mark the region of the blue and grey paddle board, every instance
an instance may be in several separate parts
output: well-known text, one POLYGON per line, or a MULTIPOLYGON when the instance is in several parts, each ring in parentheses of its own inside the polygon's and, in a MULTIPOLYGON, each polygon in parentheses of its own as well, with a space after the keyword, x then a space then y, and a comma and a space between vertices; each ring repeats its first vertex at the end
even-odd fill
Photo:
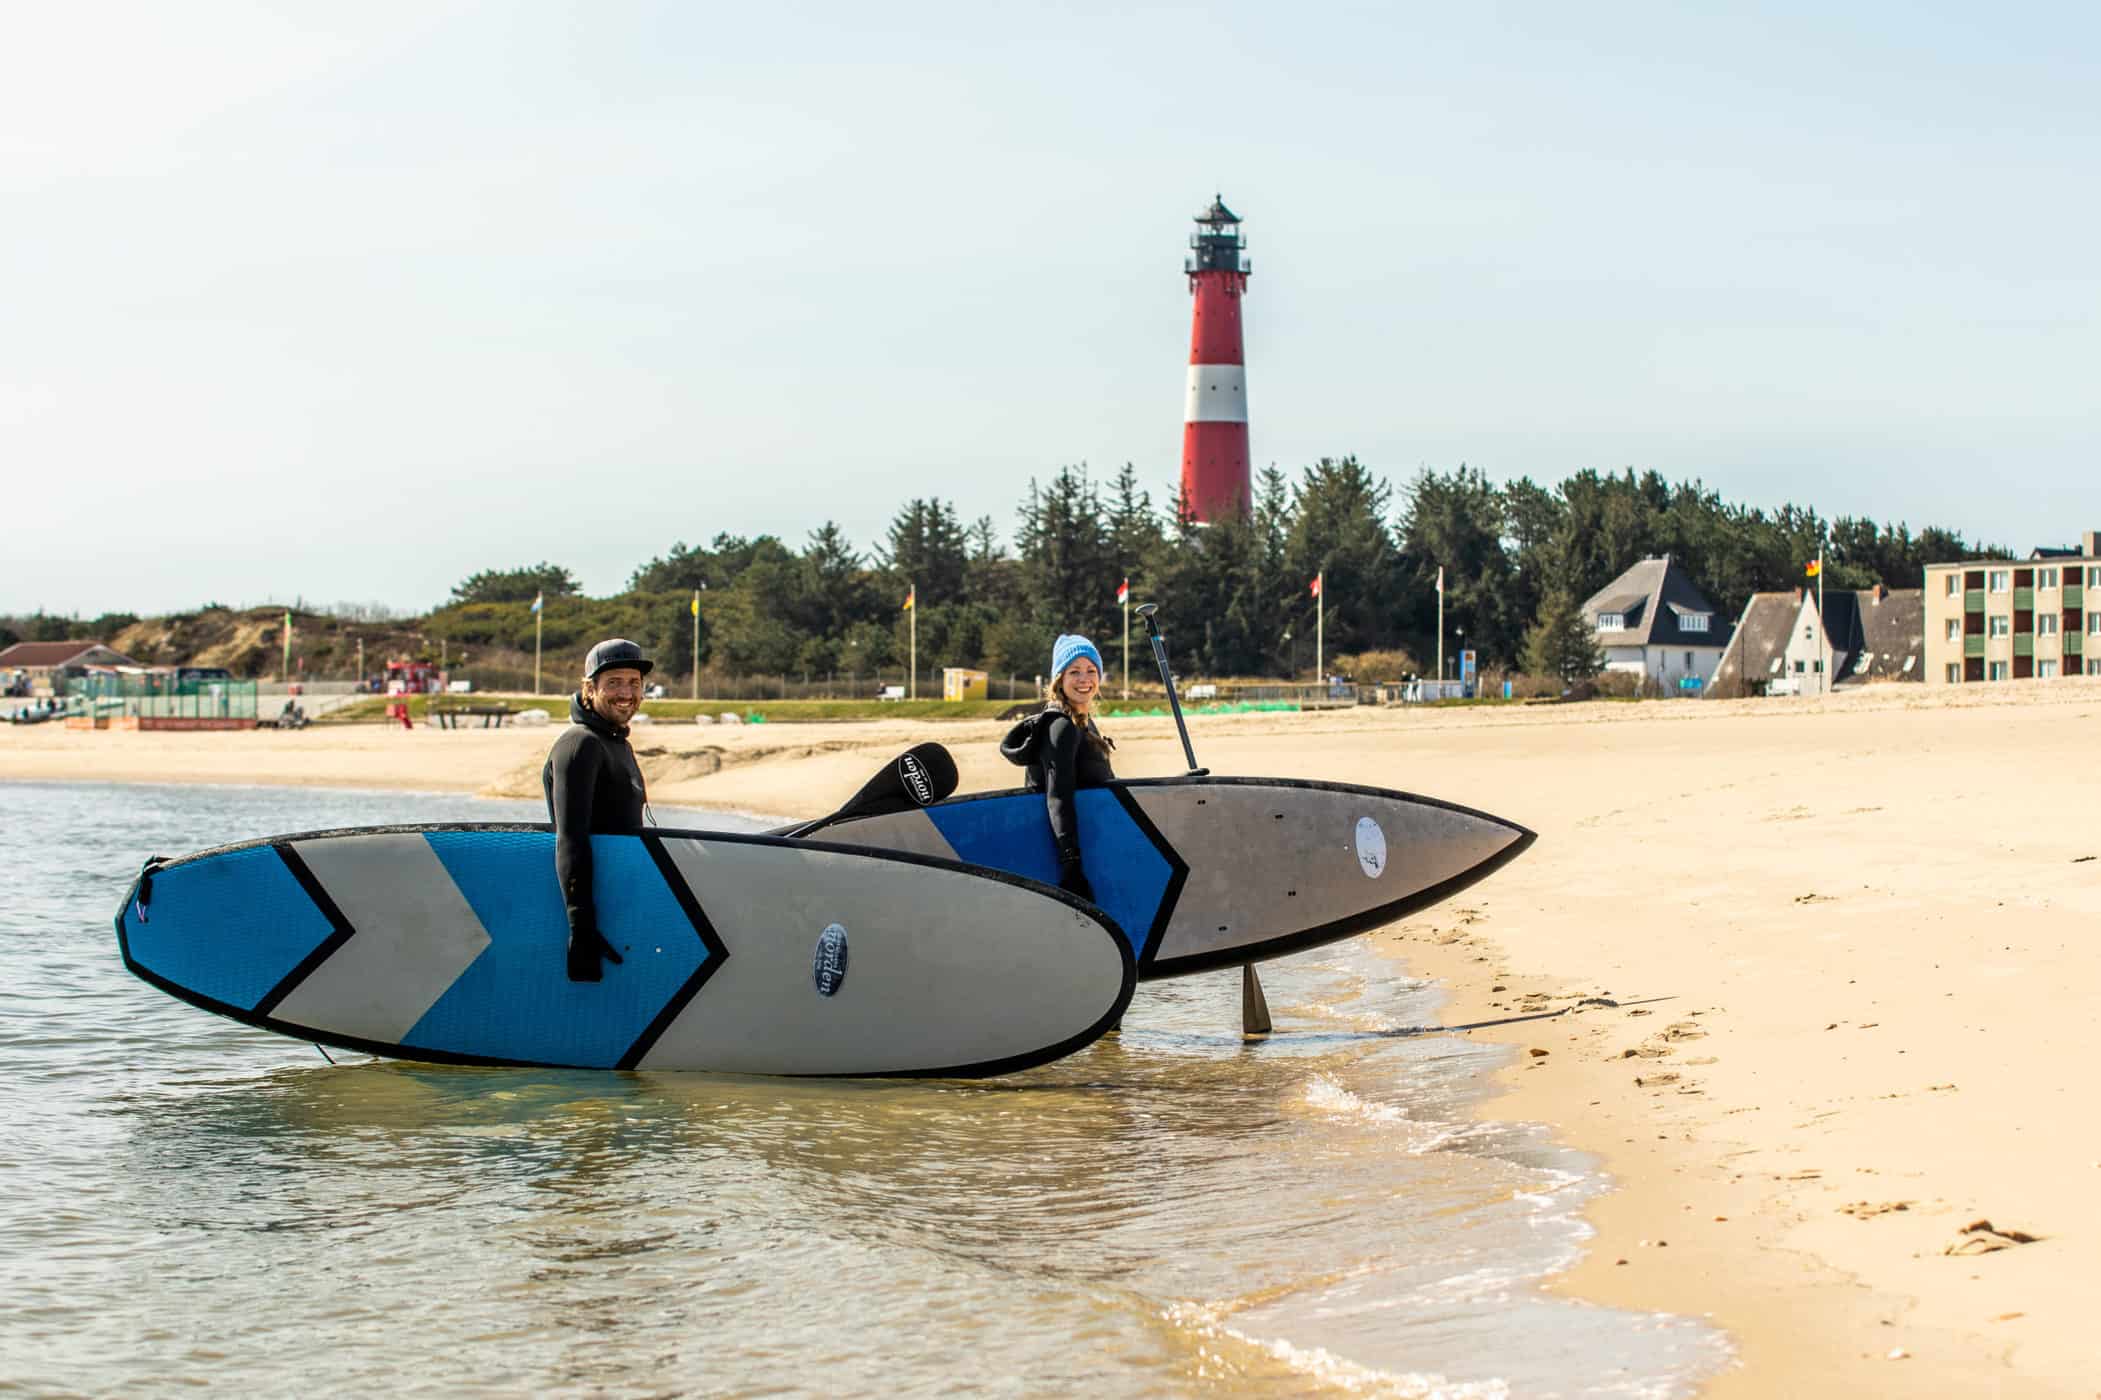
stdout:
POLYGON ((555 874, 552 831, 544 825, 436 825, 315 832, 231 846, 149 866, 127 896, 115 924, 126 967, 166 993, 241 1022, 325 1045, 431 1062, 804 1075, 986 1076, 1046 1063, 1087 1045, 1119 1020, 1135 986, 1134 954, 1104 913, 1044 883, 934 857, 751 835, 672 831, 591 838, 600 929, 624 957, 596 983, 572 983, 565 974, 566 918, 555 874))
MULTIPOLYGON (((1529 847, 1536 834, 1502 818, 1427 797, 1355 785, 1285 779, 1195 776, 1121 781, 1077 793, 1083 865, 1097 899, 1130 939, 1141 979, 1153 979, 1271 958, 1336 940, 1405 917, 1483 879, 1529 847)), ((954 798, 921 809, 830 821, 812 831, 825 839, 967 862, 1048 883, 1059 871, 1042 793, 1012 790, 954 798)))

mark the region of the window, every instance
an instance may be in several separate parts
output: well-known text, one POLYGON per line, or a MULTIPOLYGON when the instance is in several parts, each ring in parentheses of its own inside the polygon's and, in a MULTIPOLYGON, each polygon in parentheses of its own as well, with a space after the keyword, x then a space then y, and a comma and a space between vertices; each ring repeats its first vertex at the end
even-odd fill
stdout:
POLYGON ((2052 679, 2057 677, 2059 662, 2052 659, 2038 659, 2036 663, 2036 678, 2041 679, 2052 679))
POLYGON ((2086 586, 2090 588, 2101 588, 2101 567, 2087 567, 2085 574, 2086 586))
POLYGON ((2009 571, 2003 570, 1993 570, 1988 573, 1988 590, 1992 593, 2006 593, 2009 588, 2009 571))
POLYGON ((2059 628, 2059 619, 2055 613, 2041 613, 2035 618, 2037 635, 2050 636, 2057 635, 2059 628))
POLYGON ((1778 674, 1783 664, 1783 658, 1777 656, 1773 658, 1769 667, 1769 674, 1778 674))
POLYGON ((1951 643, 1958 642, 1962 634, 1961 630, 1962 624, 1960 619, 1948 619, 1945 623, 1945 640, 1951 643))
POLYGON ((1855 663, 1854 671, 1856 675, 1863 675, 1869 672, 1876 654, 1871 651, 1863 651, 1855 663))
POLYGON ((2101 657, 2085 659, 2085 674, 2092 676, 2101 676, 2101 657))
POLYGON ((1959 571, 1951 571, 1945 575, 1945 597, 1959 597, 1961 593, 1961 576, 1959 571))
POLYGON ((1694 653, 1687 650, 1684 654, 1684 669, 1689 674, 1694 670, 1694 653))
POLYGON ((1681 631, 1705 633, 1709 630, 1709 614, 1701 613, 1688 613, 1680 615, 1679 622, 1681 631))
POLYGON ((2101 611, 2088 612, 2086 619, 2088 635, 2101 636, 2101 611))
POLYGON ((2038 568, 2036 578, 2036 587, 2040 588, 2055 589, 2059 584, 2059 571, 2056 567, 2038 568))
POLYGON ((1989 662, 1988 679, 1992 681, 2000 681, 2008 679, 2008 662, 1997 660, 1989 662))
POLYGON ((1806 670, 1806 663, 1800 659, 1796 659, 1793 664, 1793 670, 1795 674, 1803 674, 1806 670))
POLYGON ((1951 684, 1959 684, 1961 680, 1961 663, 1947 663, 1945 667, 1945 682, 1951 684))
POLYGON ((1918 659, 1915 653, 1907 656, 1901 669, 1903 674, 1909 675, 1913 669, 1918 659))
POLYGON ((1601 613, 1597 620, 1597 631, 1618 631, 1625 629, 1624 615, 1619 613, 1601 613))
POLYGON ((2010 618, 2005 615, 1993 614, 1988 619, 1988 635, 1995 638, 2010 635, 2010 618))

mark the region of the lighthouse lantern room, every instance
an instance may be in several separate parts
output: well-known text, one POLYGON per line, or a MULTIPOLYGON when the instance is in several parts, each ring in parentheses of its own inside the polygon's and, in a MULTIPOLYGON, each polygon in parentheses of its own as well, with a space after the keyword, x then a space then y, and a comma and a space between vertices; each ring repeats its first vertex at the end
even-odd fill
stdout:
POLYGON ((1190 359, 1185 400, 1185 427, 1181 481, 1183 500, 1197 521, 1206 522, 1246 511, 1251 497, 1250 459, 1241 307, 1251 270, 1239 217, 1216 196, 1211 206, 1197 216, 1184 268, 1194 300, 1190 359))

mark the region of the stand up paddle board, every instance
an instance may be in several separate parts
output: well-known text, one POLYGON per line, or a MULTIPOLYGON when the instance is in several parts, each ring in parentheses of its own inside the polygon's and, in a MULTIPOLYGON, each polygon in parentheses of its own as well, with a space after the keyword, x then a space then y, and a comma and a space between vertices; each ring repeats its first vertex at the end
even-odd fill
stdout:
MULTIPOLYGON (((1481 880, 1528 848, 1536 834, 1498 817, 1434 799, 1368 787, 1311 781, 1191 775, 1169 779, 1121 781, 1077 792, 1083 864, 1097 900, 1130 939, 1141 979, 1161 978, 1271 958, 1336 940, 1405 917, 1481 880)), ((1058 867, 1042 793, 1013 790, 955 798, 918 809, 863 817, 843 814, 813 831, 829 840, 938 857, 1055 883, 1058 867)))
POLYGON ((751 835, 671 831, 591 838, 600 930, 625 959, 592 984, 566 978, 567 922, 554 868, 554 837, 546 825, 430 825, 327 831, 238 844, 146 867, 115 919, 125 966, 166 993, 223 1016, 300 1039, 392 1057, 450 1063, 838 1076, 887 1075, 978 1076, 1030 1068, 1083 1048, 1119 1020, 1135 986, 1134 954, 1104 913, 1046 884, 945 859, 751 835))

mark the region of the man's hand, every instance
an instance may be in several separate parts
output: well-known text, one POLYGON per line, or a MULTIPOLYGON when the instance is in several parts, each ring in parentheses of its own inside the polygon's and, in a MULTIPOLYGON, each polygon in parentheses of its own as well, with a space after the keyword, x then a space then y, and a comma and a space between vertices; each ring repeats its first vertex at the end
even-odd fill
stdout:
POLYGON ((570 933, 567 950, 567 973, 570 980, 578 982, 597 982, 602 980, 602 959, 617 964, 624 962, 622 955, 594 928, 570 933))
POLYGON ((1092 903, 1096 902, 1094 893, 1079 861, 1074 859, 1061 862, 1058 884, 1061 889, 1092 903))

